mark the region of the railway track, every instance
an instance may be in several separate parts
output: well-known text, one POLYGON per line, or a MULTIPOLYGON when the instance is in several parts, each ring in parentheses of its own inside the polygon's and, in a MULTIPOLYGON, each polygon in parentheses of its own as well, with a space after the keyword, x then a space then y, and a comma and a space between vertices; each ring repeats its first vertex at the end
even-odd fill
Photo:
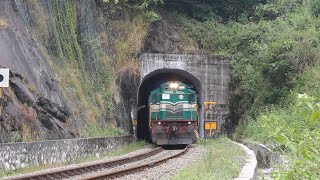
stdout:
POLYGON ((187 146, 186 148, 179 151, 173 154, 162 158, 157 160, 151 161, 146 162, 139 165, 133 166, 126 168, 109 172, 96 174, 97 175, 93 175, 81 178, 81 180, 100 180, 111 179, 123 176, 128 174, 132 174, 132 173, 156 166, 166 162, 167 160, 178 157, 182 155, 187 152, 187 146))
POLYGON ((104 162, 94 163, 96 164, 85 165, 58 170, 36 174, 10 178, 10 180, 39 180, 56 179, 60 179, 71 178, 71 177, 83 174, 101 170, 102 169, 112 168, 118 166, 137 161, 153 156, 165 150, 159 147, 149 151, 146 153, 142 153, 137 155, 124 158, 121 158, 104 162))
POLYGON ((161 158, 156 160, 151 161, 147 161, 133 166, 122 168, 115 168, 131 163, 141 161, 156 155, 164 151, 165 150, 159 147, 144 153, 133 156, 125 158, 121 158, 109 161, 92 164, 88 165, 84 165, 80 166, 47 172, 40 173, 38 174, 28 175, 10 178, 10 179, 15 180, 36 180, 59 179, 65 179, 77 177, 77 179, 87 180, 102 179, 110 179, 118 177, 148 168, 161 164, 165 162, 170 159, 177 157, 183 154, 187 151, 187 148, 184 149, 167 156, 161 158), (108 169, 112 169, 113 167, 115 170, 107 172, 102 172, 108 169))

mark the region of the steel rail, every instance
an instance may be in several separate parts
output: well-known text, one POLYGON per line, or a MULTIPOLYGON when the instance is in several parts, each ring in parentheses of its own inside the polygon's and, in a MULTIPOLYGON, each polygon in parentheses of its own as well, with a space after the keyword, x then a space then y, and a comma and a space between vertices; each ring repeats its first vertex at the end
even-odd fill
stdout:
POLYGON ((79 178, 82 180, 102 180, 111 179, 134 173, 135 172, 139 171, 152 167, 157 166, 166 162, 167 160, 178 157, 186 153, 188 149, 186 148, 180 151, 179 152, 164 158, 150 162, 135 166, 119 170, 116 170, 111 172, 101 173, 90 176, 85 177, 83 178, 79 178))
POLYGON ((70 178, 70 177, 83 174, 92 172, 107 168, 111 168, 129 163, 138 161, 155 155, 163 151, 163 148, 159 147, 146 152, 140 154, 128 157, 120 158, 113 160, 102 162, 100 162, 92 164, 82 165, 75 167, 66 168, 61 170, 54 170, 49 172, 45 172, 37 174, 29 175, 22 175, 18 177, 10 177, 7 179, 14 180, 38 180, 57 179, 70 178))

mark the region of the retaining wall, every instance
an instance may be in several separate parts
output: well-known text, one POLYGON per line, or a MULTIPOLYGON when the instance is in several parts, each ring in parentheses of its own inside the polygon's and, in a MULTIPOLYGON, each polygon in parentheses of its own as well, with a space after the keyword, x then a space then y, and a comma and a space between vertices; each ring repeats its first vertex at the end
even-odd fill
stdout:
POLYGON ((247 156, 245 164, 242 168, 239 175, 235 180, 252 180, 257 179, 257 161, 255 153, 246 146, 242 144, 232 141, 235 144, 239 146, 246 152, 247 156))
POLYGON ((111 137, 89 138, 66 139, 60 140, 55 140, 32 142, 10 143, 6 143, 0 144, 0 169, 6 170, 14 170, 17 168, 24 167, 30 165, 48 164, 55 163, 67 162, 86 155, 109 151, 116 148, 129 143, 133 141, 133 135, 127 135, 125 136, 111 137))
POLYGON ((259 167, 262 168, 268 168, 273 167, 277 164, 280 164, 284 162, 284 160, 280 158, 280 155, 274 152, 269 148, 266 146, 265 145, 253 142, 249 142, 245 140, 241 140, 241 144, 242 143, 252 150, 256 155, 259 167))

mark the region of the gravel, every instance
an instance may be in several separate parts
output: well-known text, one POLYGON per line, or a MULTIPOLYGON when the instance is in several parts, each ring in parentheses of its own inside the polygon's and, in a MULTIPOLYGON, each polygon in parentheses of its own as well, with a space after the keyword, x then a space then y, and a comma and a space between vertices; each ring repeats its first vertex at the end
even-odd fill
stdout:
POLYGON ((88 179, 86 178, 96 174, 104 173, 108 173, 112 171, 116 171, 124 169, 130 167, 132 167, 144 164, 150 162, 155 161, 164 157, 172 155, 172 154, 177 152, 179 150, 166 151, 167 150, 160 152, 160 153, 145 159, 138 161, 118 166, 112 168, 104 169, 81 175, 72 177, 73 178, 68 178, 68 180, 74 180, 83 179, 81 178, 88 179))
MULTIPOLYGON (((121 180, 134 180, 138 179, 141 180, 145 179, 149 180, 158 179, 156 180, 163 179, 170 179, 170 177, 174 175, 182 168, 195 162, 199 160, 206 154, 206 150, 202 147, 198 145, 189 145, 188 151, 183 155, 177 158, 171 159, 165 163, 155 167, 143 170, 144 171, 134 173, 134 174, 123 176, 116 179, 121 180)), ((150 151, 153 147, 150 146, 121 156, 115 157, 106 157, 98 161, 91 162, 87 163, 78 164, 74 164, 66 166, 61 166, 56 168, 52 168, 31 173, 27 173, 29 174, 37 174, 43 172, 48 172, 61 169, 65 169, 71 167, 75 167, 80 165, 89 164, 94 164, 92 163, 107 161, 124 157, 127 157, 150 151)), ((90 175, 97 173, 105 172, 109 172, 114 170, 118 170, 130 166, 135 166, 144 163, 149 160, 156 160, 177 152, 179 150, 173 150, 167 151, 167 150, 160 153, 145 160, 139 161, 109 169, 107 169, 91 173, 90 175)), ((89 175, 88 174, 81 176, 77 176, 69 179, 78 179, 83 178, 89 175)))
POLYGON ((201 159, 206 154, 206 150, 202 147, 198 145, 191 145, 188 150, 185 154, 177 158, 171 159, 165 163, 155 167, 147 169, 143 171, 133 174, 124 176, 120 178, 117 178, 117 180, 137 180, 135 179, 144 180, 152 180, 169 179, 174 175, 182 168, 187 166, 201 159))

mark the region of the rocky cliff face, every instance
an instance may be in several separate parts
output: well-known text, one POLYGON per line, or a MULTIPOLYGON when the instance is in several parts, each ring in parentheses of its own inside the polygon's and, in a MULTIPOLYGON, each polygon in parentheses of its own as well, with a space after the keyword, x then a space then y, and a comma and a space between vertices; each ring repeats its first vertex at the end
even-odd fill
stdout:
POLYGON ((30 139, 44 138, 48 139, 67 138, 75 137, 76 122, 75 118, 72 114, 66 98, 58 86, 55 75, 43 54, 39 51, 39 47, 26 27, 16 12, 13 1, 2 1, 0 8, 0 16, 2 20, 6 22, 6 26, 1 27, 0 32, 0 66, 11 69, 10 76, 10 88, 4 88, 4 93, 3 98, 4 100, 2 117, 0 123, 0 142, 5 142, 21 140, 21 138, 30 139))
POLYGON ((10 88, 4 89, 4 112, 0 124, 0 142, 23 141, 42 139, 56 139, 89 136, 115 135, 125 131, 132 132, 131 119, 132 109, 134 102, 138 76, 136 59, 142 50, 142 43, 149 27, 149 23, 136 12, 120 5, 108 4, 99 0, 93 1, 82 0, 64 1, 41 0, 37 1, 17 1, 5 0, 0 2, 0 66, 11 69, 10 88), (112 131, 111 129, 122 128, 124 131, 112 131))
POLYGON ((10 88, 4 89, 3 115, 0 121, 0 142, 23 141, 42 139, 56 139, 98 135, 94 134, 96 130, 111 127, 115 128, 119 127, 127 132, 131 131, 131 117, 136 101, 137 87, 139 82, 138 65, 138 57, 141 52, 178 53, 188 53, 198 51, 196 43, 187 37, 170 16, 162 12, 163 20, 151 24, 135 12, 113 4, 107 4, 99 0, 93 1, 82 0, 72 1, 53 1, 49 0, 29 1, 20 1, 2 0, 0 4, 0 66, 11 69, 10 77, 10 88))
POLYGON ((148 35, 144 44, 144 52, 154 53, 175 54, 202 54, 202 53, 197 44, 193 39, 189 38, 183 30, 179 25, 174 17, 174 15, 163 10, 160 14, 161 14, 162 19, 153 23, 151 27, 148 35))

